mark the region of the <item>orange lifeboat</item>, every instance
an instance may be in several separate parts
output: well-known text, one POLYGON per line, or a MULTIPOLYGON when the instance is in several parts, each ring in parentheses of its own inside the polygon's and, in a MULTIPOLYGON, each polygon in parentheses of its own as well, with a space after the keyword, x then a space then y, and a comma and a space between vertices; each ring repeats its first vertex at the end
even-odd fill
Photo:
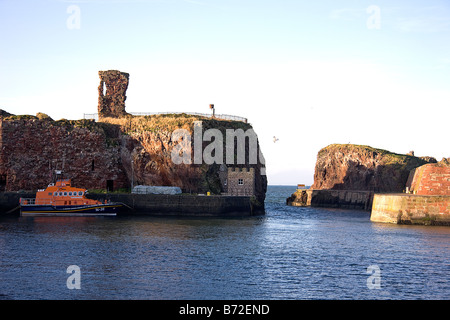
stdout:
POLYGON ((81 215, 85 216, 90 215, 116 215, 118 208, 124 204, 118 203, 102 202, 95 200, 86 198, 87 190, 82 188, 76 188, 72 186, 70 179, 57 180, 55 184, 51 184, 45 189, 38 190, 36 194, 36 198, 24 198, 20 199, 21 215, 62 215, 66 216, 81 215))

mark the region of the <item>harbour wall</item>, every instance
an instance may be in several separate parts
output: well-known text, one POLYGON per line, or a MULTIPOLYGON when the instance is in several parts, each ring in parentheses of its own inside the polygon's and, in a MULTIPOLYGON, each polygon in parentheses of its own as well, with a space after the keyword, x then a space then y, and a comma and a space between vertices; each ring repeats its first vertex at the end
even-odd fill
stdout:
POLYGON ((406 189, 407 187, 411 193, 422 195, 450 195, 450 166, 445 164, 449 160, 444 160, 439 163, 423 165, 423 166, 413 169, 410 174, 406 185, 406 189))
MULTIPOLYGON (((209 196, 182 194, 178 195, 150 194, 140 194, 111 193, 107 194, 89 194, 89 198, 103 201, 108 200, 125 204, 125 207, 120 211, 119 215, 141 215, 184 216, 244 216, 265 215, 264 206, 255 201, 254 197, 238 196, 209 196)), ((19 214, 18 206, 20 198, 34 198, 36 194, 15 192, 0 192, 0 213, 19 214)))
POLYGON ((242 196, 224 196, 214 195, 210 196, 183 194, 175 195, 153 194, 92 194, 88 197, 99 200, 107 199, 113 202, 123 202, 127 207, 121 211, 120 215, 152 215, 175 216, 243 216, 264 215, 264 206, 259 205, 252 197, 242 196))
POLYGON ((401 224, 439 225, 443 225, 450 226, 450 196, 446 195, 426 195, 404 194, 375 194, 373 200, 373 204, 370 221, 379 222, 401 224))
POLYGON ((35 193, 18 192, 0 192, 0 214, 7 214, 5 213, 18 214, 19 212, 19 204, 20 198, 33 198, 35 197, 35 193))
POLYGON ((312 189, 304 189, 306 190, 298 189, 291 197, 286 200, 286 205, 297 206, 306 206, 319 207, 336 208, 360 210, 370 211, 371 209, 374 192, 370 191, 337 190, 327 189, 318 190, 312 189))

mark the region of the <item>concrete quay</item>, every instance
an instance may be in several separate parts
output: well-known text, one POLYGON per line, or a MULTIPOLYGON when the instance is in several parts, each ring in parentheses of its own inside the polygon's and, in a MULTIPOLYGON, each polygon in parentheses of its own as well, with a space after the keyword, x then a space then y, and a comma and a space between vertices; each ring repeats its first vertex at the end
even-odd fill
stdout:
POLYGON ((203 195, 179 194, 175 195, 157 194, 90 194, 89 198, 100 200, 108 199, 113 202, 119 202, 124 203, 127 207, 123 209, 119 215, 142 215, 165 216, 228 216, 232 217, 241 216, 252 216, 265 214, 264 207, 255 202, 252 197, 246 196, 227 196, 213 195, 209 196, 203 195))
POLYGON ((401 193, 399 194, 374 194, 373 203, 370 220, 374 222, 379 222, 399 224, 441 225, 450 226, 450 196, 446 195, 428 195, 406 194, 401 193))
POLYGON ((299 189, 290 197, 286 199, 286 204, 293 206, 307 206, 318 207, 337 208, 370 211, 372 206, 373 192, 369 191, 339 190, 325 189, 321 190, 315 189, 299 189))
POLYGON ((370 219, 373 222, 378 222, 398 224, 441 225, 450 226, 450 195, 424 195, 400 193, 391 193, 381 194, 368 191, 334 190, 327 189, 321 190, 308 189, 304 190, 301 189, 296 191, 293 195, 286 200, 286 205, 297 206, 304 206, 334 208, 362 210, 371 212, 370 219))
MULTIPOLYGON (((119 215, 143 215, 166 216, 220 216, 229 217, 246 216, 265 215, 264 206, 255 201, 253 197, 245 196, 225 196, 211 195, 213 196, 182 194, 175 195, 157 194, 122 194, 110 193, 108 194, 88 194, 89 198, 103 201, 107 200, 124 203, 125 207, 120 211, 119 215)), ((19 214, 19 198, 34 198, 36 194, 21 192, 0 192, 0 214, 19 214)))

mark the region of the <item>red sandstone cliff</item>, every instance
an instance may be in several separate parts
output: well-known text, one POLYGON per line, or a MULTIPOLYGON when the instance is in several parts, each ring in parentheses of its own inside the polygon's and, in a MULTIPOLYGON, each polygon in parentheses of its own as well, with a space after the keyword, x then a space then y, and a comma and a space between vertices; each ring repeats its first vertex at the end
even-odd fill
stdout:
POLYGON ((358 190, 363 191, 388 192, 403 192, 411 170, 429 162, 435 162, 435 158, 420 158, 409 155, 396 154, 385 150, 364 146, 347 144, 343 145, 339 144, 334 144, 321 149, 318 153, 314 176, 314 183, 310 188, 312 189, 358 190))
MULTIPOLYGON (((203 130, 214 129, 220 131, 225 137, 225 131, 230 129, 246 131, 252 129, 249 124, 237 121, 220 120, 183 114, 136 117, 132 116, 125 111, 126 92, 130 74, 116 70, 99 71, 100 79, 98 105, 99 122, 87 120, 70 121, 64 120, 54 121, 45 114, 35 116, 14 116, 0 109, 0 191, 31 190, 44 187, 52 180, 52 174, 56 169, 63 170, 73 181, 74 185, 78 184, 90 189, 110 189, 127 188, 137 184, 167 186, 179 186, 184 192, 203 193, 210 192, 218 194, 225 190, 219 164, 174 164, 171 153, 178 141, 172 141, 172 133, 177 129, 183 129, 193 135, 194 121, 202 121, 203 130)), ((226 164, 237 167, 252 167, 254 171, 254 195, 258 203, 263 206, 267 187, 267 180, 265 174, 261 174, 264 166, 260 158, 257 163, 250 163, 250 145, 246 144, 245 154, 247 158, 243 164, 226 164)), ((201 152, 208 146, 201 140, 201 152)), ((237 147, 230 152, 237 153, 237 147)), ((194 145, 190 144, 193 155, 194 145)), ((256 150, 260 150, 258 143, 256 150)))
POLYGON ((77 183, 91 189, 106 188, 107 180, 114 181, 115 188, 122 188, 128 186, 128 179, 121 163, 118 144, 112 141, 118 137, 118 131, 115 138, 111 132, 107 132, 107 127, 88 120, 70 121, 64 120, 54 121, 47 117, 38 118, 31 116, 11 116, 0 120, 0 191, 34 190, 46 187, 48 183, 53 181, 54 170, 62 170, 77 183))
MULTIPOLYGON (((205 193, 209 191, 218 195, 224 190, 220 179, 219 172, 220 166, 216 164, 209 165, 205 164, 198 165, 194 164, 174 164, 171 158, 172 151, 177 142, 172 140, 172 134, 175 129, 184 129, 188 131, 193 139, 194 122, 201 120, 203 131, 213 128, 219 130, 225 138, 225 129, 241 129, 245 131, 253 128, 249 124, 237 121, 223 121, 200 117, 185 115, 157 115, 149 117, 103 118, 103 122, 119 126, 122 133, 121 138, 121 159, 127 175, 134 184, 175 186, 179 186, 184 192, 198 192, 205 193)), ((246 164, 234 166, 251 167, 255 168, 255 196, 263 204, 267 186, 267 177, 260 173, 263 165, 259 160, 257 164, 248 164, 249 144, 246 144, 246 164)), ((201 150, 205 149, 209 142, 203 142, 201 150)), ((194 154, 193 146, 195 141, 191 142, 191 154, 194 154)), ((225 157, 225 145, 224 147, 224 159, 225 157)))
MULTIPOLYGON (((233 121, 221 121, 184 115, 166 115, 142 117, 103 118, 101 123, 88 120, 70 121, 66 120, 54 121, 42 114, 38 117, 30 116, 15 116, 5 113, 0 119, 0 191, 33 190, 45 187, 52 179, 52 175, 55 169, 63 170, 68 177, 72 178, 74 183, 90 189, 121 188, 128 188, 133 184, 180 186, 184 192, 218 193, 222 191, 218 165, 190 165, 182 164, 176 165, 172 162, 171 155, 175 143, 172 139, 172 132, 176 129, 183 128, 192 133, 194 120, 202 120, 204 129, 215 128, 223 132, 227 129, 251 129, 249 124, 233 121)), ((266 175, 261 175, 262 164, 250 165, 255 168, 255 195, 260 203, 264 202, 267 185, 266 175)))

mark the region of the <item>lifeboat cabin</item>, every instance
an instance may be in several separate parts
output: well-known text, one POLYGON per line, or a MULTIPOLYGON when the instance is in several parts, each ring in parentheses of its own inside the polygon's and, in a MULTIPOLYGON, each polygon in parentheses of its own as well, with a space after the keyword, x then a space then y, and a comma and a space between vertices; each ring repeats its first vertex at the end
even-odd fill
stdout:
POLYGON ((20 199, 21 216, 28 216, 55 215, 60 216, 83 216, 106 215, 116 215, 118 210, 123 204, 107 202, 103 203, 97 200, 90 199, 86 198, 87 190, 85 189, 72 187, 70 178, 62 180, 57 180, 55 184, 51 184, 45 189, 40 189, 36 194, 36 198, 24 198, 20 199))

